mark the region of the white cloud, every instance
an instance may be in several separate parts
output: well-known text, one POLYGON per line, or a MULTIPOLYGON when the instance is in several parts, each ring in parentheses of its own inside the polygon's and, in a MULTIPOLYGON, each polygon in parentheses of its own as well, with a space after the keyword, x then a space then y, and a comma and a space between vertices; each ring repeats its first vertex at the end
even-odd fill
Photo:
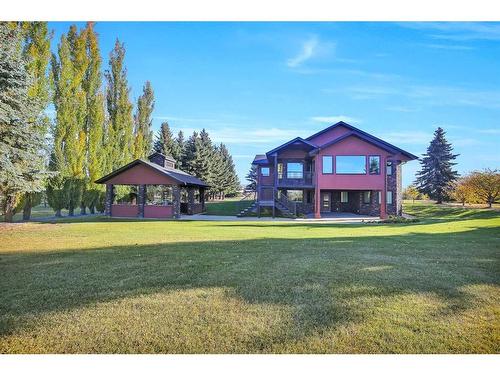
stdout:
POLYGON ((331 124, 336 123, 342 121, 348 123, 352 123, 354 124, 361 123, 361 120, 348 116, 343 115, 339 115, 337 116, 320 116, 312 117, 311 120, 316 122, 325 123, 329 123, 331 124))
POLYGON ((317 48, 319 44, 319 40, 317 36, 313 36, 307 40, 302 44, 301 51, 294 57, 287 60, 287 65, 292 68, 298 67, 303 63, 313 57, 316 52, 317 48))
POLYGON ((397 144, 404 144, 421 145, 428 144, 432 139, 433 135, 430 133, 419 131, 404 131, 400 132, 391 132, 383 134, 379 137, 390 143, 397 144))
POLYGON ((475 49, 474 47, 462 45, 458 45, 440 44, 423 44, 422 46, 429 48, 435 49, 452 50, 456 50, 460 51, 471 50, 475 49))
POLYGON ((478 130, 479 133, 488 134, 494 134, 492 135, 500 134, 500 128, 494 128, 492 129, 488 129, 478 130))
POLYGON ((397 112, 406 112, 404 113, 411 112, 415 112, 418 110, 414 108, 411 108, 403 106, 390 106, 386 108, 387 110, 397 112))
POLYGON ((490 22, 486 23, 478 22, 405 22, 400 24, 401 26, 409 28, 427 31, 431 32, 430 36, 437 39, 445 39, 458 41, 473 40, 500 40, 500 23, 494 23, 490 22))

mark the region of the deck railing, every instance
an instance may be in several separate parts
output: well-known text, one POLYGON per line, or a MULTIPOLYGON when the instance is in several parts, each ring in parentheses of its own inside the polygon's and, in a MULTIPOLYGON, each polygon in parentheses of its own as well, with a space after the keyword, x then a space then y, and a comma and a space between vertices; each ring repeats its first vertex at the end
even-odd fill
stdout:
POLYGON ((278 185, 295 186, 314 185, 314 172, 309 171, 303 172, 290 172, 284 173, 278 173, 278 185))
POLYGON ((297 204, 295 201, 289 200, 287 196, 284 194, 279 194, 277 191, 275 195, 275 200, 288 209, 292 214, 296 216, 297 214, 297 204))

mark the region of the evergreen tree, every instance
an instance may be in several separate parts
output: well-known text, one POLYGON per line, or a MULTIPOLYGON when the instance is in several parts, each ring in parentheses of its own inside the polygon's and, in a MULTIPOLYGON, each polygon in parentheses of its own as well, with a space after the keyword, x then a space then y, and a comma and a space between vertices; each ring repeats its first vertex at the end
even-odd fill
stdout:
POLYGON ((94 24, 89 21, 85 30, 88 65, 83 83, 83 87, 86 95, 87 108, 86 119, 86 138, 87 142, 86 163, 87 168, 86 175, 86 184, 83 195, 82 213, 84 213, 85 206, 89 208, 91 213, 95 213, 95 208, 97 204, 100 194, 103 190, 103 186, 99 184, 95 184, 94 181, 103 175, 106 155, 103 140, 105 128, 105 102, 104 95, 101 89, 102 83, 101 65, 102 63, 97 35, 94 30, 94 24))
POLYGON ((237 194, 240 188, 240 183, 232 157, 224 144, 220 144, 220 151, 222 158, 224 162, 223 167, 226 171, 226 175, 225 182, 223 186, 223 195, 222 200, 227 196, 233 196, 237 194))
POLYGON ((199 177, 203 180, 209 185, 211 186, 210 191, 214 185, 214 179, 218 166, 215 159, 216 151, 209 136, 208 132, 204 129, 201 130, 199 139, 200 141, 199 157, 204 160, 203 166, 207 165, 206 168, 199 177))
POLYGON ((154 93, 150 82, 147 80, 143 88, 143 94, 138 99, 136 115, 134 117, 135 126, 134 131, 134 159, 147 157, 150 153, 152 148, 152 132, 151 128, 152 124, 152 115, 154 108, 154 93))
MULTIPOLYGON (((32 78, 32 82, 28 90, 28 94, 31 99, 37 102, 40 110, 35 122, 37 131, 39 131, 42 138, 46 137, 50 121, 48 117, 44 111, 47 107, 51 98, 51 89, 48 68, 51 56, 50 45, 52 34, 48 29, 47 22, 23 22, 22 27, 24 34, 23 53, 26 63, 26 69, 32 78)), ((23 220, 29 220, 31 216, 32 207, 40 203, 41 194, 35 191, 30 193, 26 193, 22 200, 23 212, 23 220)), ((44 159, 40 159, 41 167, 46 164, 44 159)))
POLYGON ((175 140, 177 153, 179 153, 174 157, 176 160, 177 168, 183 170, 186 168, 187 161, 186 158, 186 142, 184 138, 184 133, 180 130, 175 140))
POLYGON ((248 189, 255 192, 257 188, 258 173, 256 165, 252 164, 250 169, 245 178, 250 183, 245 187, 248 189))
POLYGON ((43 187, 43 181, 46 175, 43 165, 43 156, 44 140, 37 128, 37 119, 41 111, 40 103, 32 98, 29 91, 33 83, 33 78, 26 66, 27 62, 22 54, 22 35, 21 26, 0 22, 0 90, 0 201, 5 221, 12 221, 15 208, 24 194, 41 191, 43 187))
POLYGON ((434 133, 434 138, 427 149, 426 153, 421 160, 421 170, 417 174, 416 184, 418 189, 421 193, 427 194, 431 199, 435 199, 439 205, 447 197, 452 183, 459 177, 458 172, 453 171, 452 167, 457 164, 453 162, 459 154, 452 154, 453 148, 445 138, 445 133, 443 129, 439 127, 434 133))
POLYGON ((174 148, 177 147, 176 141, 174 139, 170 128, 168 122, 163 122, 160 128, 156 137, 156 140, 154 144, 154 150, 167 156, 172 156, 175 160, 174 152, 175 154, 174 148))
POLYGON ((109 64, 110 69, 105 72, 105 76, 107 81, 107 94, 106 94, 109 123, 106 136, 107 140, 107 145, 106 149, 108 160, 105 170, 107 172, 122 166, 127 163, 132 159, 133 132, 133 118, 132 113, 133 107, 129 97, 130 90, 128 86, 127 72, 124 66, 125 49, 123 44, 116 40, 114 48, 111 52, 109 64))

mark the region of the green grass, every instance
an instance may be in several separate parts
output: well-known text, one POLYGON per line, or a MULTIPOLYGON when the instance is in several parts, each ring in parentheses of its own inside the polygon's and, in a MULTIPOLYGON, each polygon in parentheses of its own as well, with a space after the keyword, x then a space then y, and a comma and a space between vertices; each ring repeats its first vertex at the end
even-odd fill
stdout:
POLYGON ((223 201, 213 202, 206 202, 206 215, 229 216, 234 216, 240 213, 240 211, 250 206, 253 202, 253 200, 241 200, 240 198, 233 200, 228 199, 223 201))
MULTIPOLYGON (((40 205, 32 208, 32 216, 30 216, 34 219, 42 217, 47 217, 54 216, 55 214, 52 208, 48 207, 49 206, 45 207, 42 205, 40 205)), ((14 221, 17 222, 22 221, 22 216, 23 214, 21 209, 21 212, 16 213, 14 216, 14 221)), ((65 216, 68 214, 68 211, 65 209, 62 210, 62 215, 65 216)), ((4 222, 4 216, 0 214, 0 222, 4 222)), ((79 213, 79 207, 75 212, 79 213)))
POLYGON ((0 227, 0 353, 206 353, 257 353, 500 353, 500 215, 494 211, 476 210, 470 213, 447 208, 415 204, 406 207, 406 211, 419 217, 421 222, 409 224, 360 224, 354 225, 276 222, 194 222, 115 220, 98 218, 87 221, 7 225, 0 227))

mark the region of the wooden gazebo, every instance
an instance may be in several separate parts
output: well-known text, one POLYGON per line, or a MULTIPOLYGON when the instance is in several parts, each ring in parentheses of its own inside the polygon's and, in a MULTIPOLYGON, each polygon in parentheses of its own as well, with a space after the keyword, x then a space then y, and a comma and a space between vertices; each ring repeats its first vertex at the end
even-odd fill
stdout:
POLYGON ((137 159, 94 182, 106 185, 106 191, 105 214, 114 217, 161 218, 178 218, 183 214, 189 215, 204 212, 205 208, 205 191, 208 186, 205 182, 181 170, 175 168, 175 160, 160 153, 154 153, 148 157, 148 160, 137 159))

